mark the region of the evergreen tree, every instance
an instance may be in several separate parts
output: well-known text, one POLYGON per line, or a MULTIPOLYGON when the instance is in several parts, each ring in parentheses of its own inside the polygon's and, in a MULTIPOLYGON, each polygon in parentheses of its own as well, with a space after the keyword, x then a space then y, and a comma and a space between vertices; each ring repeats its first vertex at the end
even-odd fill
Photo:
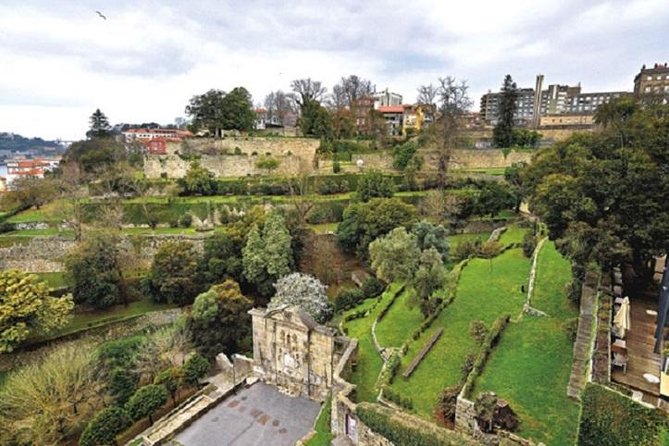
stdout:
POLYGON ((89 139, 107 137, 111 135, 111 126, 105 114, 98 109, 91 115, 89 120, 90 124, 90 128, 86 135, 89 139))
POLYGON ((514 117, 517 107, 516 103, 519 93, 516 83, 512 79, 511 75, 507 74, 504 80, 500 97, 498 113, 498 121, 493 132, 493 138, 496 146, 502 148, 507 148, 512 146, 514 141, 514 117))

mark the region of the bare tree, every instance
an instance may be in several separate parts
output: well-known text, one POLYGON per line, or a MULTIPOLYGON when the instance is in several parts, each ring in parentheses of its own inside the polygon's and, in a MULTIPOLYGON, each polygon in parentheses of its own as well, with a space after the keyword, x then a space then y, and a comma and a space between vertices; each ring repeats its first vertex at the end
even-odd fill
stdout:
POLYGON ((275 117, 281 125, 285 125, 285 121, 286 115, 295 111, 295 104, 289 94, 287 94, 281 90, 278 90, 267 95, 264 102, 264 106, 267 111, 268 118, 271 120, 275 117))
POLYGON ((356 75, 350 75, 347 77, 342 77, 340 83, 336 86, 343 97, 344 105, 350 107, 354 107, 357 101, 363 98, 370 96, 372 93, 372 86, 371 81, 360 77, 356 75))
POLYGON ((300 79, 291 81, 291 89, 293 90, 292 99, 298 104, 301 109, 310 101, 316 101, 320 103, 323 99, 327 91, 327 88, 323 86, 320 81, 315 81, 310 78, 300 79))
POLYGON ((441 189, 445 186, 448 167, 453 149, 464 143, 465 139, 463 134, 464 124, 464 115, 473 104, 468 95, 468 87, 465 81, 457 82, 455 78, 449 76, 439 79, 437 94, 439 116, 435 124, 430 129, 430 136, 438 155, 437 159, 438 165, 438 183, 441 189))
POLYGON ((418 93, 417 98, 417 104, 425 105, 436 108, 436 101, 438 94, 438 88, 431 83, 427 85, 422 85, 417 89, 418 93))

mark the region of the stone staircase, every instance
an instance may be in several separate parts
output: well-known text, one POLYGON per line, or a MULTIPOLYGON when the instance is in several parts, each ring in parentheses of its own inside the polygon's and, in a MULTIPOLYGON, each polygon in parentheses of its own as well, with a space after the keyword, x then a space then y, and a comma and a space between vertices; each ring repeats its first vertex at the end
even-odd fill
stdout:
POLYGON ((585 386, 592 356, 592 349, 593 333, 597 308, 597 276, 588 274, 582 290, 578 323, 577 335, 573 348, 573 358, 572 369, 567 389, 567 394, 569 397, 580 401, 581 393, 585 386))

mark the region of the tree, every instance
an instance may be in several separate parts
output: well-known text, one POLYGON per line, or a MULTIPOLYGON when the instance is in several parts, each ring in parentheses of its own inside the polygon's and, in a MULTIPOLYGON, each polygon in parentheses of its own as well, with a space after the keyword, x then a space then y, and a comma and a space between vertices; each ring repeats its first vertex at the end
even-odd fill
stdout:
POLYGON ((18 345, 29 337, 41 334, 46 334, 53 330, 65 326, 69 321, 69 317, 74 305, 71 294, 58 298, 49 296, 49 292, 46 283, 40 281, 36 275, 24 273, 17 270, 1 270, 0 275, 0 353, 11 352, 18 345))
POLYGON ((42 206, 48 203, 57 197, 60 187, 59 181, 54 178, 40 178, 31 176, 16 178, 12 183, 13 190, 9 192, 13 198, 17 200, 19 205, 24 208, 30 208, 34 207, 38 210, 42 206))
POLYGON ((378 171, 369 171, 359 177, 357 187, 357 198, 364 202, 366 202, 373 198, 388 198, 393 196, 396 190, 396 187, 391 177, 384 175, 378 171))
POLYGON ((224 119, 223 115, 225 92, 221 90, 212 89, 203 94, 194 96, 193 95, 185 109, 185 113, 192 118, 192 125, 196 128, 205 128, 215 137, 221 137, 221 131, 224 127, 224 119))
POLYGON ((248 131, 252 129, 255 123, 255 113, 253 109, 252 96, 245 87, 236 87, 223 97, 221 115, 222 121, 222 128, 226 130, 248 131))
POLYGON ((371 262, 371 266, 377 277, 389 283, 397 281, 403 282, 411 279, 417 267, 420 253, 415 236, 408 233, 404 227, 399 227, 394 229, 389 233, 374 240, 369 246, 369 251, 371 262))
POLYGON ((149 423, 153 425, 153 417, 154 412, 164 405, 167 401, 168 397, 168 393, 163 385, 149 384, 138 389, 129 400, 126 405, 126 409, 130 417, 136 421, 145 417, 149 417, 149 423))
POLYGON ((418 263, 418 267, 412 279, 412 285, 417 294, 417 297, 422 300, 427 300, 437 290, 442 287, 446 278, 446 271, 443 265, 442 256, 433 246, 422 251, 418 263))
POLYGON ((508 188, 497 182, 491 181, 485 183, 481 189, 477 202, 477 213, 480 215, 489 215, 491 218, 498 214, 501 210, 515 207, 517 203, 517 199, 513 195, 508 189, 508 188))
POLYGON ((196 276, 198 264, 198 254, 192 244, 186 241, 168 241, 161 245, 154 256, 150 270, 147 276, 147 280, 152 297, 156 302, 170 302, 183 305, 190 304, 200 288, 200 284, 196 281, 196 276))
POLYGON ((176 406, 176 396, 179 389, 183 384, 185 377, 183 369, 179 367, 170 367, 160 372, 156 377, 153 384, 162 385, 169 392, 174 406, 176 406))
POLYGON ((150 335, 145 341, 140 344, 135 357, 132 362, 126 367, 131 367, 133 371, 138 374, 140 378, 140 382, 147 383, 153 382, 159 372, 170 367, 182 364, 186 356, 191 350, 190 336, 184 323, 180 320, 172 325, 163 327, 150 335))
POLYGON ((190 166, 184 177, 177 180, 182 189, 182 193, 186 195, 216 195, 218 185, 214 173, 202 166, 199 161, 193 161, 190 166))
POLYGON ((204 253, 199 266, 199 270, 203 278, 205 284, 212 285, 216 283, 221 283, 228 278, 232 278, 238 282, 241 280, 243 269, 242 263, 241 244, 236 242, 229 236, 223 233, 216 233, 211 237, 207 238, 204 243, 204 253))
POLYGON ((84 343, 60 345, 43 357, 10 373, 0 392, 0 444, 32 444, 37 445, 62 444, 87 422, 103 403, 99 390, 105 388, 96 372, 94 350, 92 345, 84 343))
POLYGON ((294 101, 289 96, 281 90, 278 90, 267 95, 264 102, 265 109, 267 110, 267 117, 271 120, 276 119, 280 125, 285 126, 287 116, 295 112, 294 107, 294 101))
POLYGON ((185 379, 188 384, 194 387, 198 385, 200 379, 204 378, 208 372, 210 367, 209 361, 201 355, 196 353, 196 354, 191 355, 184 365, 183 368, 185 379))
POLYGON ((515 212, 519 212, 520 206, 524 197, 526 192, 523 187, 523 181, 522 172, 527 166, 527 162, 517 162, 506 168, 504 174, 506 183, 509 184, 511 193, 515 198, 515 204, 514 208, 515 212))
POLYGON ((117 445, 116 436, 128 428, 132 424, 130 418, 125 410, 120 407, 113 406, 102 410, 89 422, 79 441, 79 446, 117 445))
POLYGON ((89 139, 110 137, 111 133, 111 126, 105 114, 100 111, 100 109, 96 109, 89 119, 90 124, 90 128, 86 135, 89 139))
POLYGON ((433 248, 439 253, 443 262, 444 262, 448 259, 449 245, 447 237, 449 235, 449 231, 441 225, 436 226, 424 220, 423 220, 414 224, 411 229, 412 234, 416 236, 418 247, 421 251, 425 251, 426 249, 433 248))
POLYGON ((333 87, 333 98, 337 108, 344 108, 355 109, 359 100, 370 96, 373 90, 371 81, 360 77, 356 75, 351 75, 347 77, 342 77, 340 83, 333 87))
POLYGON ((332 125, 330 115, 326 109, 315 100, 309 100, 305 105, 301 107, 301 114, 298 123, 303 135, 307 136, 311 136, 323 139, 331 139, 332 135, 332 125))
POLYGON ((123 274, 123 264, 127 253, 122 252, 119 245, 120 241, 116 235, 102 231, 88 234, 86 238, 75 246, 67 255, 65 261, 66 270, 74 282, 73 291, 74 301, 78 304, 86 304, 100 309, 127 302, 128 296, 123 274))
POLYGON ((446 177, 453 149, 463 145, 466 140, 463 134, 464 122, 464 115, 472 104, 468 94, 468 87, 465 81, 457 82, 455 78, 449 76, 439 79, 437 90, 437 96, 439 115, 434 124, 428 130, 426 134, 427 141, 433 144, 437 153, 438 186, 443 189, 446 184, 446 177))
POLYGON ((255 163, 256 168, 265 170, 268 175, 279 167, 280 161, 277 159, 270 156, 265 156, 259 158, 255 163))
POLYGON ((261 234, 256 224, 252 227, 245 246, 242 251, 242 259, 245 276, 249 282, 257 286, 262 296, 270 296, 274 290, 272 284, 279 278, 289 273, 293 267, 293 252, 291 246, 291 236, 285 224, 284 218, 276 212, 272 212, 267 218, 261 234))
POLYGON ((326 288, 319 280, 312 276, 301 273, 293 273, 279 279, 275 285, 276 293, 272 298, 268 307, 271 309, 277 308, 285 305, 298 307, 312 316, 316 322, 323 323, 329 319, 332 315, 332 307, 325 292, 326 288))
POLYGON ((126 159, 127 155, 124 145, 111 138, 98 137, 88 140, 74 142, 65 153, 61 162, 61 167, 63 164, 76 163, 79 167, 80 173, 84 175, 84 179, 96 179, 101 172, 118 162, 126 159))
POLYGON ((191 314, 187 325, 191 340, 201 354, 207 358, 212 359, 219 353, 229 354, 238 352, 245 337, 249 336, 250 320, 247 312, 253 307, 253 301, 242 294, 238 284, 230 278, 221 284, 214 286, 207 291, 198 295, 193 304, 191 314))
POLYGON ((367 250, 369 243, 378 237, 387 233, 399 226, 407 227, 414 223, 416 215, 415 209, 412 205, 408 204, 397 198, 373 198, 368 202, 355 203, 350 205, 345 209, 342 222, 337 226, 337 241, 344 251, 357 254, 359 258, 363 259, 367 257, 367 250))
POLYGON ((514 134, 513 132, 515 124, 514 119, 517 106, 516 102, 518 98, 519 92, 516 84, 512 79, 511 75, 507 74, 504 80, 499 101, 498 121, 493 131, 493 138, 496 146, 502 148, 508 148, 514 146, 514 134))
POLYGON ((439 94, 439 89, 431 83, 429 84, 418 87, 417 104, 424 105, 430 107, 433 112, 436 108, 436 101, 439 94))
POLYGON ((303 113, 307 104, 315 102, 315 103, 319 104, 327 92, 327 88, 323 86, 320 81, 315 81, 310 78, 300 79, 291 81, 291 88, 293 91, 292 96, 293 100, 297 103, 303 113))

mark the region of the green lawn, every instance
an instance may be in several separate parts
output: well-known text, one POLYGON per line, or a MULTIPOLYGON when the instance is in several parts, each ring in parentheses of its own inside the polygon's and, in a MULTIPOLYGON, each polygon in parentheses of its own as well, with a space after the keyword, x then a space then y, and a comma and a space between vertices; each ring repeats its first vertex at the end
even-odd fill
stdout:
POLYGON ((320 224, 311 224, 307 226, 312 229, 317 233, 322 234, 330 232, 336 232, 338 224, 339 223, 324 223, 320 224))
POLYGON ((500 238, 500 242, 503 245, 508 245, 516 243, 521 243, 525 234, 529 229, 527 228, 522 228, 515 224, 507 227, 507 230, 503 232, 500 238))
POLYGON ((304 444, 306 446, 330 446, 331 442, 334 437, 330 430, 331 416, 331 397, 328 397, 323 404, 320 415, 316 422, 315 427, 316 434, 304 444))
POLYGON ((524 257, 520 249, 510 249, 492 260, 474 259, 463 269, 458 285, 456 299, 440 315, 431 327, 415 342, 411 343, 393 386, 400 394, 413 399, 415 411, 422 417, 431 419, 435 402, 438 394, 442 389, 457 384, 461 378, 461 368, 467 355, 475 355, 478 351, 478 346, 469 333, 470 322, 474 320, 481 320, 489 327, 495 319, 507 313, 515 317, 520 313, 524 302, 524 296, 520 291, 520 286, 527 283, 531 261, 524 257), (413 374, 409 380, 404 380, 401 375, 413 358, 439 327, 445 329, 441 337, 413 374))
POLYGON ((525 315, 520 322, 509 324, 498 345, 493 352, 481 376, 477 381, 472 397, 483 391, 493 391, 510 403, 521 419, 520 435, 548 445, 565 445, 574 444, 577 429, 579 408, 577 404, 567 398, 566 389, 571 369, 572 357, 572 345, 562 326, 564 320, 577 316, 577 312, 570 303, 566 295, 564 286, 570 279, 570 263, 561 257, 552 243, 546 243, 539 255, 533 305, 548 313, 550 317, 534 317, 525 315))
POLYGON ((481 240, 482 242, 487 241, 490 236, 491 232, 484 232, 480 233, 466 233, 450 235, 447 238, 449 242, 451 247, 454 246, 460 242, 465 240, 469 241, 470 240, 481 240))
MULTIPOLYGON (((344 324, 348 331, 348 337, 357 338, 359 343, 357 362, 357 366, 351 377, 351 382, 357 386, 357 402, 366 401, 372 402, 376 400, 375 384, 384 363, 376 351, 372 340, 371 327, 374 321, 384 306, 388 304, 395 292, 398 285, 392 284, 381 296, 381 300, 369 313, 366 317, 352 320, 344 324)), ((362 309, 368 309, 374 305, 376 299, 368 299, 360 305, 349 312, 356 312, 362 309)))
POLYGON ((53 289, 64 288, 70 286, 69 282, 64 272, 49 272, 45 273, 35 273, 41 280, 47 282, 49 288, 53 289))
POLYGON ((113 322, 121 319, 154 311, 176 308, 176 305, 170 304, 159 304, 147 299, 139 301, 132 302, 125 306, 121 305, 113 307, 103 311, 95 311, 80 313, 75 312, 74 316, 67 326, 59 330, 48 335, 49 338, 64 336, 86 328, 101 324, 113 322))
POLYGON ((417 301, 413 298, 413 291, 406 290, 397 298, 388 312, 382 320, 378 323, 376 328, 377 340, 382 347, 400 347, 411 333, 417 328, 424 319, 417 301))

